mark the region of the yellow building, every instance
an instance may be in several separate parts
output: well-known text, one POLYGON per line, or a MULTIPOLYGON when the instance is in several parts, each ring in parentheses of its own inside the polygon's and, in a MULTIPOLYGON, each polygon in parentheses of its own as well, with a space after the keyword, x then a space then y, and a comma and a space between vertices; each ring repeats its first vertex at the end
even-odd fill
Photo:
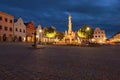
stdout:
POLYGON ((115 34, 110 38, 110 42, 120 42, 120 32, 119 32, 115 34))
POLYGON ((1 12, 0 10, 0 41, 13 41, 13 30, 14 20, 14 16, 11 15, 4 12, 1 12))

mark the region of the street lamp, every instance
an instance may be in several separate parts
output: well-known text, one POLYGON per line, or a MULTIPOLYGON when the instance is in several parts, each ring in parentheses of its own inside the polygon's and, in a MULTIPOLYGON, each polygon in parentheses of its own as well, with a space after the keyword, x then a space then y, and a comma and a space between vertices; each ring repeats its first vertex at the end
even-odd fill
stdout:
POLYGON ((86 31, 89 31, 90 29, 90 27, 88 27, 87 26, 86 31))

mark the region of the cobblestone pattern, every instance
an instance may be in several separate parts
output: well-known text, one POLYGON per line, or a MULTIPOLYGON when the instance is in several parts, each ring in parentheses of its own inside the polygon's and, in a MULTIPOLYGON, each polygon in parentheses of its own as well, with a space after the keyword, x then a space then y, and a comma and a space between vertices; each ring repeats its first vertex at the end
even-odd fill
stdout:
POLYGON ((53 47, 49 46, 44 49, 45 50, 33 49, 28 49, 26 43, 25 46, 20 44, 21 45, 16 44, 14 45, 9 43, 9 44, 5 45, 7 44, 2 45, 2 48, 0 44, 0 79, 1 80, 120 80, 120 47, 108 47, 96 48, 92 48, 66 47, 53 47), (2 50, 3 53, 1 53, 2 50))

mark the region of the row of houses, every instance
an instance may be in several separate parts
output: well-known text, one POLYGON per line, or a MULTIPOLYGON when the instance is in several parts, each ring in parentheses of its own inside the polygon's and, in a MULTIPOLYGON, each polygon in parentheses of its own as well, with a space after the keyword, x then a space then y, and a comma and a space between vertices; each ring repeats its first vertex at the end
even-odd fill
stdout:
MULTIPOLYGON (((40 40, 43 42, 52 41, 52 42, 56 41, 58 42, 60 41, 56 38, 54 38, 50 40, 46 37, 43 34, 41 25, 38 25, 36 28, 33 21, 27 22, 29 23, 24 23, 24 22, 20 16, 18 19, 14 19, 14 16, 13 16, 9 14, 4 12, 0 12, 0 42, 3 41, 14 41, 29 42, 34 42, 35 37, 34 33, 36 32, 37 41, 41 41, 40 40)), ((65 36, 62 41, 62 43, 70 43, 70 44, 75 42, 80 43, 81 41, 81 40, 76 34, 73 30, 72 32, 72 22, 71 18, 73 17, 69 16, 68 19, 68 31, 65 31, 65 36)), ((97 28, 95 28, 92 40, 91 40, 92 42, 101 43, 106 43, 106 38, 107 40, 106 36, 105 31, 100 29, 98 26, 97 28)), ((113 35, 111 39, 109 39, 111 42, 120 41, 120 35, 119 35, 120 33, 115 34, 114 37, 113 35)))
POLYGON ((18 19, 14 19, 14 16, 11 15, 4 12, 0 12, 0 41, 20 41, 25 42, 25 41, 29 42, 33 42, 34 40, 34 34, 32 33, 34 33, 36 29, 33 21, 27 22, 29 23, 24 23, 24 22, 20 16, 18 19))
MULTIPOLYGON (((13 41, 18 42, 16 41, 25 42, 34 42, 35 36, 35 32, 36 34, 37 41, 43 40, 41 41, 46 42, 48 41, 48 38, 44 36, 43 35, 43 31, 42 33, 43 27, 42 29, 41 25, 36 26, 38 27, 35 26, 33 21, 32 21, 25 23, 24 22, 22 18, 20 16, 18 19, 14 19, 14 16, 11 15, 7 13, 3 12, 0 11, 0 42, 9 41, 9 42, 13 41), (42 38, 43 37, 45 38, 42 38)), ((53 41, 56 39, 52 39, 49 41, 53 41)))

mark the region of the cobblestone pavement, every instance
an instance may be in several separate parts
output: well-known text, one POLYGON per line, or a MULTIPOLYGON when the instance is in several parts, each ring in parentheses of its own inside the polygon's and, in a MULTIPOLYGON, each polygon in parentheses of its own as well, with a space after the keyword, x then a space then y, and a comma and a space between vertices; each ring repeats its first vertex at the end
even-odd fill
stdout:
POLYGON ((31 48, 32 43, 0 43, 0 80, 120 80, 120 46, 107 46, 95 47, 91 47, 67 46, 47 46, 43 49, 37 49, 31 48))

